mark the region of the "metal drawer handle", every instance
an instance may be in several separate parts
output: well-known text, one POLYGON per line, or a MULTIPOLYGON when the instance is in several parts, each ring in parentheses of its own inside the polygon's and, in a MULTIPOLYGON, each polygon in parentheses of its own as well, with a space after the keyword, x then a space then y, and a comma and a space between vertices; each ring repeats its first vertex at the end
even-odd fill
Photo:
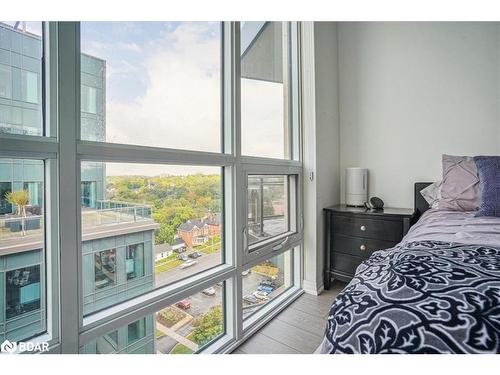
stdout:
POLYGON ((360 228, 361 231, 366 231, 366 226, 362 225, 360 228))
POLYGON ((365 251, 366 250, 366 246, 365 245, 361 245, 360 248, 361 251, 365 251))

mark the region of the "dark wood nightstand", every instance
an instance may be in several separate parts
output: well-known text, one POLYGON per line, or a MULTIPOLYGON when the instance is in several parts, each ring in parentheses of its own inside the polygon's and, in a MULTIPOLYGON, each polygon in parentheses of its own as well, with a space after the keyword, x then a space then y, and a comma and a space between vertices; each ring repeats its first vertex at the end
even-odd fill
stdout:
POLYGON ((370 210, 363 208, 349 207, 342 204, 325 208, 325 257, 324 288, 329 290, 332 277, 339 280, 347 282, 351 280, 359 264, 365 259, 369 258, 374 251, 392 247, 397 244, 408 231, 415 215, 414 209, 396 208, 385 208, 381 210, 370 210))

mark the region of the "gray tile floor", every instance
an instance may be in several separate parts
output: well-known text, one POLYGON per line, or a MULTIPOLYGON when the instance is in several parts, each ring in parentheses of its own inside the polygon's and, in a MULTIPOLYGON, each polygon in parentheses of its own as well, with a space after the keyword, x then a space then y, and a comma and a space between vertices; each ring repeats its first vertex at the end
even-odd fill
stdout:
POLYGON ((318 296, 304 294, 239 347, 232 354, 309 354, 314 352, 321 342, 326 323, 326 318, 331 304, 336 295, 344 288, 345 284, 340 282, 334 282, 330 290, 324 292, 318 296))

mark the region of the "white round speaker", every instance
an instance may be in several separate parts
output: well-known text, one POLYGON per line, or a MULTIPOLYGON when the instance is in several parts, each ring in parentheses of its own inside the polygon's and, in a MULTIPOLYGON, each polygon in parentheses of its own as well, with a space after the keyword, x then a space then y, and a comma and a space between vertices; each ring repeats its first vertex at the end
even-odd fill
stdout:
POLYGON ((346 168, 346 173, 345 177, 346 185, 345 191, 346 199, 346 205, 351 206, 364 206, 367 201, 368 197, 368 170, 365 168, 355 167, 350 168, 346 168))

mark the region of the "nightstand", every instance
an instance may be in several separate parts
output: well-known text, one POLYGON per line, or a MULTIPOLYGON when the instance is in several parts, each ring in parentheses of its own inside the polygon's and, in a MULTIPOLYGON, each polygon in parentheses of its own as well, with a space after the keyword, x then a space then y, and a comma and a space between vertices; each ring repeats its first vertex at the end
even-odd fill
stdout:
POLYGON ((347 282, 351 280, 355 273, 356 268, 375 251, 392 247, 399 243, 403 237, 408 231, 415 215, 414 209, 396 208, 385 208, 381 210, 371 210, 364 208, 350 207, 343 205, 337 205, 324 209, 325 215, 325 255, 324 288, 329 289, 332 278, 347 282))

